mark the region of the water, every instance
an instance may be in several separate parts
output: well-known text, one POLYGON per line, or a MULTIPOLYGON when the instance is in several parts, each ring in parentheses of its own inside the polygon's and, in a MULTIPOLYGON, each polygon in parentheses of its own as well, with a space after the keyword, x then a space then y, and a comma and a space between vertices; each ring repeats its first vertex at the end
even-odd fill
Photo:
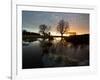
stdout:
POLYGON ((66 41, 66 40, 60 38, 56 38, 53 40, 43 39, 39 39, 32 41, 27 42, 23 41, 22 59, 22 65, 23 63, 22 67, 23 69, 34 68, 40 68, 55 67, 65 67, 80 66, 89 66, 89 45, 87 44, 74 44, 66 41))

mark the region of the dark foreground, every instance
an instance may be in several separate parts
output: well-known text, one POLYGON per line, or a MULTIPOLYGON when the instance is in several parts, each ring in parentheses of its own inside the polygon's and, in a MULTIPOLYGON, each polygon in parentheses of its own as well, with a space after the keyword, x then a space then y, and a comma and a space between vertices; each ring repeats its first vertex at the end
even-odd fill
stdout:
POLYGON ((40 68, 57 67, 65 67, 82 66, 89 66, 89 35, 87 34, 83 35, 81 35, 66 37, 60 38, 62 39, 58 39, 54 37, 52 38, 54 39, 42 38, 25 37, 23 38, 22 51, 23 51, 22 54, 22 67, 23 69, 36 68, 40 68))

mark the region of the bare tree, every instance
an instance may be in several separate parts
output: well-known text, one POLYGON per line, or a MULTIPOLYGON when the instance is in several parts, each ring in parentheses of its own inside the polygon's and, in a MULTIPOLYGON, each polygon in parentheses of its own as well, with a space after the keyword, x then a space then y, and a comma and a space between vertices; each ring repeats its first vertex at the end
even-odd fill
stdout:
POLYGON ((40 31, 39 32, 45 36, 47 27, 47 25, 43 24, 42 23, 39 27, 40 31))
POLYGON ((57 31, 60 32, 60 33, 63 38, 63 34, 68 32, 69 27, 69 23, 64 21, 65 20, 60 20, 57 26, 57 31))

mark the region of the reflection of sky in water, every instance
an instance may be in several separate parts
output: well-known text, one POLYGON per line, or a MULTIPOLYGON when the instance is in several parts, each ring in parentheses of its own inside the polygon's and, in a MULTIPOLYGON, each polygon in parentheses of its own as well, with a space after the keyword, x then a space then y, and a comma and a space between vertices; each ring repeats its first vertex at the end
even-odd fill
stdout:
POLYGON ((31 42, 31 46, 36 47, 34 46, 39 46, 39 41, 33 41, 35 42, 31 42))
POLYGON ((50 42, 46 41, 48 40, 44 41, 41 41, 41 39, 38 39, 38 41, 34 41, 29 43, 31 45, 27 45, 26 48, 24 44, 23 50, 25 55, 24 57, 28 58, 26 57, 31 56, 32 58, 27 59, 29 60, 24 60, 24 65, 28 66, 26 65, 28 64, 31 62, 31 63, 31 65, 27 67, 31 67, 33 65, 35 66, 32 68, 37 67, 37 65, 45 67, 49 67, 52 66, 50 67, 64 66, 62 67, 66 66, 85 65, 89 65, 89 46, 87 45, 74 45, 70 43, 66 42, 64 40, 56 39, 52 40, 54 41, 50 41, 53 43, 51 46, 50 42), (35 62, 33 64, 31 61, 35 62), (44 53, 44 51, 46 52, 48 53, 44 53), (39 63, 40 62, 42 63, 39 63))

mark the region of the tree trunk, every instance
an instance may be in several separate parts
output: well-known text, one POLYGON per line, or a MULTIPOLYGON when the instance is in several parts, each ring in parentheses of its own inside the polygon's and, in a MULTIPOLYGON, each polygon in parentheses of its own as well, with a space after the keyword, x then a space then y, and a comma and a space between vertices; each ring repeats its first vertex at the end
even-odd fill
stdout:
POLYGON ((61 34, 62 39, 63 38, 63 34, 61 34))

